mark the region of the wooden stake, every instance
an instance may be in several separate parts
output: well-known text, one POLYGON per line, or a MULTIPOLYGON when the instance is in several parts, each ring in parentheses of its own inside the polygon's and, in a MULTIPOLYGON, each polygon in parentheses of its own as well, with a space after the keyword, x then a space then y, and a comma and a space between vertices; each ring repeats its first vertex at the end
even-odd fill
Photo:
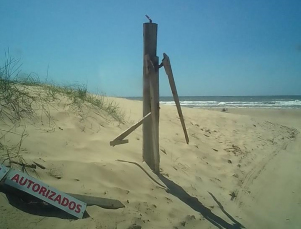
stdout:
POLYGON ((182 126, 187 144, 189 144, 189 139, 186 128, 180 104, 174 79, 173 74, 171 67, 170 60, 167 54, 163 53, 163 58, 162 62, 169 80, 170 85, 173 96, 178 112, 182 126))

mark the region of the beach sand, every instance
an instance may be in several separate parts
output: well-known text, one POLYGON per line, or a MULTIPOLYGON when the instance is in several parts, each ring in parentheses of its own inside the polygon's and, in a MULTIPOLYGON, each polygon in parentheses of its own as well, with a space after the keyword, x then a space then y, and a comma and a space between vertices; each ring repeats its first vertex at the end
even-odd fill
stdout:
MULTIPOLYGON (((301 181, 300 176, 301 150, 301 110, 245 109, 230 109, 226 112, 214 110, 182 108, 190 140, 189 146, 186 143, 175 106, 160 106, 160 138, 161 176, 154 174, 142 160, 142 128, 140 127, 128 136, 129 143, 112 147, 108 143, 142 117, 142 102, 118 98, 108 98, 119 104, 125 115, 126 124, 121 124, 104 115, 98 115, 85 108, 80 115, 73 111, 63 102, 49 109, 53 122, 47 121, 47 117, 36 118, 35 123, 23 121, 21 126, 15 128, 13 132, 22 133, 26 124, 26 135, 22 143, 22 155, 29 164, 34 161, 44 165, 46 170, 36 169, 37 174, 30 174, 64 192, 102 197, 120 200, 126 207, 118 209, 106 209, 95 206, 88 206, 87 211, 90 217, 78 220, 71 220, 65 217, 50 217, 47 213, 30 214, 11 205, 4 193, 0 192, 0 228, 51 228, 66 229, 89 228, 115 228, 119 229, 128 228, 249 228, 300 228, 301 222, 301 181)), ((9 134, 5 137, 12 145, 20 140, 20 135, 9 134)), ((1 129, 10 128, 1 123, 1 129)))

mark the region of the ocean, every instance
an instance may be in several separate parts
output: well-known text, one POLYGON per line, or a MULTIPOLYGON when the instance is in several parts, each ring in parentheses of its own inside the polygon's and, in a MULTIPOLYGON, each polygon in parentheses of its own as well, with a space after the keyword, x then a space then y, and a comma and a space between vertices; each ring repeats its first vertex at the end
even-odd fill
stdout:
MULTIPOLYGON (((187 107, 198 108, 280 108, 301 109, 301 95, 294 96, 179 96, 181 106, 187 107)), ((175 105, 172 95, 167 97, 160 97, 160 104, 171 105, 175 105)), ((138 100, 142 100, 142 97, 126 97, 129 99, 138 100)))

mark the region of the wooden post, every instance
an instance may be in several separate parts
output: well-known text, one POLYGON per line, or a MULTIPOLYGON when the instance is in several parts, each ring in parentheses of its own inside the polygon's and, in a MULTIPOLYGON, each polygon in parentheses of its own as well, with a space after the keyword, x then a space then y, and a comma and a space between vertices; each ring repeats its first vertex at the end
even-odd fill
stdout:
MULTIPOLYGON (((159 103, 158 72, 158 68, 156 71, 156 68, 150 59, 148 55, 145 58, 147 62, 148 68, 148 72, 150 84, 150 96, 151 100, 152 132, 153 149, 154 167, 154 172, 158 174, 159 174, 160 170, 160 165, 159 167, 160 162, 159 147, 159 103)), ((158 57, 156 57, 157 59, 157 63, 158 61, 158 57)))
POLYGON ((152 80, 153 89, 154 93, 152 97, 153 104, 157 104, 153 109, 152 116, 157 115, 151 119, 148 119, 143 122, 143 159, 153 171, 157 173, 159 169, 159 165, 158 158, 154 155, 159 155, 159 152, 154 152, 159 150, 159 142, 157 137, 154 142, 153 136, 159 136, 159 128, 155 128, 159 125, 159 75, 157 65, 158 67, 158 57, 156 56, 157 46, 157 23, 143 23, 143 45, 144 43, 143 52, 143 116, 146 116, 151 110, 151 105, 150 80, 152 80), (154 67, 156 73, 152 74, 148 69, 148 63, 145 58, 148 56, 154 67), (154 135, 153 131, 157 132, 154 135), (152 77, 152 79, 149 78, 152 77))

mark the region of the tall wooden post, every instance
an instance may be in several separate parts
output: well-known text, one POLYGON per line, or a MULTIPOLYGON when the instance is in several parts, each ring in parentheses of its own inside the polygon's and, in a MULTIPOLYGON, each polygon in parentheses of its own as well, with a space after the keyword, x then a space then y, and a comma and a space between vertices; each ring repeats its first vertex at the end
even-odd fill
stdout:
POLYGON ((154 172, 159 173, 159 107, 159 80, 158 61, 158 57, 156 56, 157 46, 157 24, 152 22, 148 23, 143 23, 143 45, 144 43, 143 52, 143 116, 147 115, 150 112, 152 112, 152 118, 144 121, 143 126, 143 159, 154 172), (146 55, 153 65, 153 69, 148 68, 149 64, 146 60, 146 55))

